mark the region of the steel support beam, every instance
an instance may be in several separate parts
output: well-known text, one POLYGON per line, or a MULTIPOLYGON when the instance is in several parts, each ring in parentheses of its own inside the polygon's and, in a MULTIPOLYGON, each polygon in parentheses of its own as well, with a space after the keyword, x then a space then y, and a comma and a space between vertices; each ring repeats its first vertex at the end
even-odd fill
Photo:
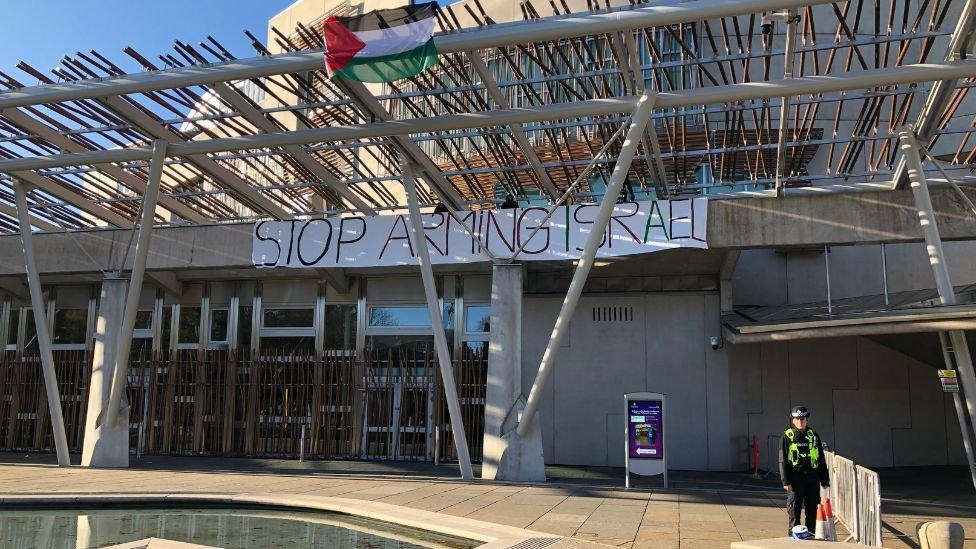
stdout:
MULTIPOLYGON (((956 77, 936 81, 929 93, 914 126, 915 139, 923 147, 928 148, 934 136, 938 133, 942 115, 960 79, 956 77)), ((944 61, 951 62, 966 56, 966 51, 971 45, 971 35, 976 24, 976 0, 966 0, 958 17, 956 26, 950 37, 944 61)), ((906 158, 903 156, 898 159, 893 180, 895 189, 905 188, 909 181, 907 171, 906 158)))
POLYGON ((132 221, 82 196, 77 192, 59 184, 46 177, 30 171, 20 171, 10 173, 16 178, 22 180, 39 189, 62 200, 72 206, 86 213, 117 227, 127 228, 132 226, 132 221))
MULTIPOLYGON (((376 215, 375 210, 350 188, 348 184, 342 182, 310 154, 298 145, 287 145, 281 148, 312 174, 314 177, 344 198, 357 209, 367 215, 376 215)), ((258 130, 267 133, 278 133, 283 129, 256 109, 245 96, 227 83, 220 82, 212 84, 212 89, 258 130)))
MULTIPOLYGON (((920 147, 912 130, 906 126, 899 134, 901 152, 906 165, 911 189, 915 199, 920 224, 925 239, 927 252, 942 306, 951 306, 957 304, 956 296, 952 285, 939 231, 923 169, 920 147)), ((951 330, 948 334, 962 386, 971 425, 976 429, 976 375, 974 371, 972 357, 964 330, 951 330)), ((964 439, 970 436, 970 429, 963 420, 960 425, 964 439)), ((971 471, 976 467, 976 457, 971 452, 967 455, 971 471)), ((947 368, 951 368, 953 364, 947 363, 947 368)), ((976 477, 973 478, 975 487, 976 477)))
MULTIPOLYGON (((457 191, 452 184, 421 148, 406 135, 392 135, 398 149, 416 165, 420 167, 428 184, 448 208, 456 210, 464 210, 464 199, 457 191)), ((339 79, 334 81, 349 97, 369 114, 377 120, 388 122, 393 121, 393 116, 362 83, 349 80, 339 79)))
POLYGON ((428 245, 414 180, 415 175, 409 160, 403 159, 402 164, 401 175, 407 199, 411 223, 411 234, 415 245, 426 297, 446 401, 462 479, 473 480, 473 472, 457 392, 452 363, 436 288, 436 282, 430 261, 428 245))
POLYGON ((148 183, 145 195, 133 262, 124 308, 121 329, 118 336, 112 384, 103 424, 111 428, 115 426, 119 415, 123 393, 126 387, 129 354, 143 283, 153 225, 154 215, 164 163, 167 153, 167 143, 161 139, 153 142, 153 155, 150 167, 148 183))
POLYGON ((555 364, 555 358, 566 333, 598 251, 617 200, 627 176, 634 156, 651 114, 655 101, 655 93, 646 90, 637 102, 628 130, 608 185, 595 217, 565 298, 543 355, 536 378, 533 384, 517 428, 518 436, 525 436, 534 420, 534 415, 538 408, 546 382, 555 364))
MULTIPOLYGON (((74 153, 88 152, 91 150, 74 141, 67 136, 46 125, 19 109, 8 109, 0 113, 6 119, 27 132, 42 138, 60 148, 63 152, 74 153)), ((137 192, 144 193, 146 189, 146 183, 136 175, 111 164, 99 165, 99 171, 120 182, 137 192)), ((201 222, 207 221, 207 218, 189 206, 171 197, 165 196, 160 196, 158 201, 161 207, 187 220, 201 222)))
MULTIPOLYGON (((825 0, 701 0, 696 2, 646 6, 597 14, 573 14, 517 23, 492 25, 478 31, 439 35, 434 38, 439 53, 444 54, 593 35, 632 29, 663 26, 829 3, 825 0)), ((104 78, 29 87, 0 93, 0 109, 91 98, 104 97, 202 85, 214 82, 241 80, 322 69, 322 49, 232 61, 206 66, 193 66, 104 78)))
MULTIPOLYGON (((784 180, 785 174, 786 137, 790 105, 790 96, 782 96, 779 116, 775 180, 774 186, 777 196, 781 196, 785 184, 784 180)), ((793 68, 795 44, 796 10, 790 9, 785 12, 787 27, 785 42, 784 69, 784 80, 792 79, 794 74, 793 68)))
MULTIPOLYGON (((609 116, 631 111, 636 97, 628 97, 560 103, 530 108, 504 109, 383 122, 300 130, 285 132, 196 141, 170 145, 170 156, 200 155, 249 149, 260 149, 287 145, 342 141, 466 129, 587 117, 609 116)), ((883 86, 976 76, 976 60, 961 60, 948 63, 911 65, 850 73, 840 76, 814 76, 764 82, 752 82, 656 94, 655 109, 671 109, 699 106, 705 104, 721 105, 744 101, 776 98, 791 95, 818 94, 883 86)), ((16 159, 0 160, 0 172, 8 172, 117 162, 147 160, 151 155, 149 148, 131 148, 87 153, 16 159)))
POLYGON ((33 238, 25 189, 23 183, 15 179, 13 185, 20 224, 20 231, 25 261, 30 297, 48 404, 58 464, 63 467, 71 465, 55 368, 53 358, 47 313, 40 280, 40 274, 35 260, 33 238))
MULTIPOLYGON (((507 126, 514 140, 522 151, 527 161, 531 166, 543 189, 551 200, 558 199, 559 193, 534 148, 529 141, 521 124, 516 123, 507 126)), ((481 79, 495 104, 502 109, 510 109, 511 105, 495 79, 491 75, 481 53, 477 51, 470 51, 466 53, 472 66, 481 79)))
MULTIPOLYGON (((54 232, 62 230, 61 228, 36 216, 31 216, 30 221, 31 225, 43 231, 54 232)), ((9 206, 5 204, 0 204, 0 213, 7 215, 14 218, 18 218, 17 208, 14 206, 9 206)))
MULTIPOLYGON (((185 157, 200 169, 214 178, 218 184, 231 191, 241 201, 258 212, 265 213, 280 219, 288 219, 292 216, 279 205, 263 195, 255 188, 229 170, 203 154, 190 154, 185 157)), ((172 143, 183 142, 182 138, 148 114, 144 112, 128 101, 120 97, 108 97, 101 101, 120 116, 151 136, 172 143)), ((171 155, 177 155, 174 149, 171 155)))

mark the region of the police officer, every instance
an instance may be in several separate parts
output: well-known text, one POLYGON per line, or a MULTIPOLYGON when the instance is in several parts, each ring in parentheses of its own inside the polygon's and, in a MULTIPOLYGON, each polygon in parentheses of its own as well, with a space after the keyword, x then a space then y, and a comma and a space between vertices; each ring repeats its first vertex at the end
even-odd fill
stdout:
POLYGON ((785 430, 782 440, 782 447, 779 460, 780 474, 784 488, 787 493, 787 508, 790 530, 800 523, 801 511, 805 511, 805 525, 811 532, 815 531, 817 506, 820 502, 820 487, 829 487, 829 477, 820 436, 808 424, 810 414, 805 406, 794 406, 791 412, 791 426, 785 430))

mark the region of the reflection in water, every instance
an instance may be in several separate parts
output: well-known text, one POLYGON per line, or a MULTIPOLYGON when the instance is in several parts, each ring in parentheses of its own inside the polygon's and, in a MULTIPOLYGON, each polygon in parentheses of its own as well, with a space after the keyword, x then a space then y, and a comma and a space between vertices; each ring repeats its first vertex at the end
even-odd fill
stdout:
POLYGON ((0 546, 13 549, 91 549, 153 537, 230 549, 261 548, 287 549, 296 548, 339 548, 404 549, 421 548, 464 549, 474 547, 478 543, 337 514, 209 508, 197 509, 12 510, 0 512, 0 546))

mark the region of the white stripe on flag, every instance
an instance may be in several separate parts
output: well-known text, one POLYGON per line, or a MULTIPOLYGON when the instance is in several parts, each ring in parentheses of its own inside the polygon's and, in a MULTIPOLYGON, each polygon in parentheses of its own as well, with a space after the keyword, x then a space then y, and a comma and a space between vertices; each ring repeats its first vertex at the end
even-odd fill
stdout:
POLYGON ((435 18, 428 18, 420 21, 385 29, 365 31, 354 33, 358 38, 366 44, 364 48, 357 53, 354 57, 373 57, 389 55, 400 53, 414 49, 426 43, 431 37, 434 31, 435 18))

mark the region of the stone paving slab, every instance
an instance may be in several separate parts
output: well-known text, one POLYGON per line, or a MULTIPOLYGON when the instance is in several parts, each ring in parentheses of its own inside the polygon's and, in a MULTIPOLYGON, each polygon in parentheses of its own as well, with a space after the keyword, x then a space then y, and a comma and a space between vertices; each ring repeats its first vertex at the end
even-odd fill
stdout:
MULTIPOLYGON (((576 540, 632 549, 727 547, 735 541, 782 536, 786 528, 783 492, 751 490, 745 491, 683 488, 679 490, 644 489, 624 490, 619 488, 562 482, 547 484, 509 484, 478 481, 469 483, 430 475, 386 475, 393 470, 389 465, 359 475, 271 468, 266 472, 252 466, 238 470, 224 466, 215 471, 192 471, 148 469, 96 470, 29 463, 0 463, 0 499, 5 495, 76 493, 171 493, 268 494, 286 496, 324 496, 382 503, 531 530, 539 533, 569 537, 576 540)), ((914 537, 918 523, 944 517, 944 512, 937 514, 885 514, 884 547, 918 547, 914 537)), ((960 517, 951 517, 964 525, 968 536, 966 547, 976 549, 976 513, 960 513, 960 517)))

